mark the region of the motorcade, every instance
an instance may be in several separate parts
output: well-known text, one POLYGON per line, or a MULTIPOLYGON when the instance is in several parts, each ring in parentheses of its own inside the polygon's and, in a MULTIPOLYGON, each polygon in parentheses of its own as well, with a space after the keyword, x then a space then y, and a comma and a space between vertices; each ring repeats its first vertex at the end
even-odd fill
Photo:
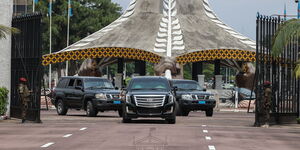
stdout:
POLYGON ((190 111, 197 111, 201 110, 206 112, 206 116, 209 117, 213 116, 213 109, 216 105, 216 100, 214 99, 214 95, 208 92, 204 88, 200 86, 198 82, 191 80, 170 80, 172 85, 172 86, 177 88, 176 93, 176 101, 178 105, 176 105, 176 114, 179 116, 188 116, 190 111))
POLYGON ((66 115, 69 109, 75 109, 79 110, 82 109, 86 111, 86 115, 90 117, 96 116, 99 111, 101 112, 105 111, 114 110, 119 112, 119 116, 121 117, 123 112, 122 109, 122 104, 123 102, 120 96, 120 91, 115 89, 111 82, 108 79, 96 77, 73 76, 71 77, 64 77, 60 78, 56 88, 53 90, 53 94, 52 103, 56 107, 58 115, 66 115))
POLYGON ((176 89, 171 87, 170 83, 168 79, 164 77, 142 76, 144 77, 134 77, 130 82, 127 88, 122 92, 125 97, 125 102, 123 105, 123 122, 126 123, 131 122, 132 118, 149 117, 157 117, 165 119, 169 124, 176 124, 175 103, 175 99, 174 95, 176 89))

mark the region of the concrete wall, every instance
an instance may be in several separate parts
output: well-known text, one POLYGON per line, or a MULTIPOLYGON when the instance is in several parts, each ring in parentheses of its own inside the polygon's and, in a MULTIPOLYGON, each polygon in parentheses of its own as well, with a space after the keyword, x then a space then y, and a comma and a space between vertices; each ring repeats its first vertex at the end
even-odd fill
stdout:
MULTIPOLYGON (((8 34, 6 39, 0 39, 0 83, 0 87, 4 87, 3 86, 10 90, 11 85, 11 36, 9 35, 8 34)), ((11 27, 9 26, 11 26, 13 6, 13 1, 11 0, 0 0, 0 24, 3 25, 11 27)), ((8 105, 8 110, 7 114, 9 117, 9 106, 11 105, 8 105)), ((9 101, 10 103, 10 99, 9 97, 9 101)))

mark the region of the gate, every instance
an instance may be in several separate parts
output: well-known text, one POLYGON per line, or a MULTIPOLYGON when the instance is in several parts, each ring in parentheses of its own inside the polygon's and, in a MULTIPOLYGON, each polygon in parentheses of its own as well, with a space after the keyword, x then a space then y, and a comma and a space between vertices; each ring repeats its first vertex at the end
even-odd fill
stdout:
POLYGON ((12 36, 11 71, 11 116, 15 118, 21 118, 21 106, 20 97, 18 91, 19 78, 23 77, 27 78, 28 82, 28 86, 31 91, 32 89, 31 100, 28 110, 26 118, 31 121, 40 122, 40 109, 41 81, 42 73, 41 58, 42 54, 41 39, 41 14, 29 14, 31 15, 26 15, 14 17, 12 22, 12 26, 21 30, 21 33, 12 36))
POLYGON ((256 93, 257 98, 256 109, 256 123, 260 123, 261 118, 260 111, 258 109, 261 104, 264 95, 263 86, 262 86, 264 81, 271 81, 272 85, 271 121, 273 119, 277 123, 281 123, 287 121, 291 121, 291 119, 295 119, 299 114, 300 88, 300 81, 296 79, 294 75, 293 70, 295 68, 296 62, 299 58, 298 54, 299 52, 299 40, 295 35, 291 40, 282 53, 279 57, 275 58, 271 56, 272 48, 272 41, 273 37, 280 24, 284 21, 279 18, 264 16, 258 14, 257 19, 257 35, 256 39, 257 44, 256 57, 256 88, 257 86, 256 93))

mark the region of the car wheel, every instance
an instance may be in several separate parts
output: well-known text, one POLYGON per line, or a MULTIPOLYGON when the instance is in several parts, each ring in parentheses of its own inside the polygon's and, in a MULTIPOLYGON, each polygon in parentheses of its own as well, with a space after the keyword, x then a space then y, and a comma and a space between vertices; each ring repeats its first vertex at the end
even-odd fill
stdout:
POLYGON ((175 101, 175 106, 176 116, 182 116, 182 109, 177 101, 176 103, 175 101))
POLYGON ((188 116, 190 111, 186 110, 182 111, 182 116, 188 116))
POLYGON ((98 111, 95 109, 91 101, 89 101, 87 102, 86 111, 86 115, 89 117, 95 117, 96 116, 98 111))
POLYGON ((123 110, 121 109, 118 110, 119 117, 122 117, 123 115, 123 110))
MULTIPOLYGON (((122 122, 125 123, 130 123, 131 122, 131 118, 128 117, 126 113, 126 111, 121 111, 123 112, 122 117, 122 122)), ((125 109, 123 106, 124 109, 122 110, 126 110, 125 109)))
POLYGON ((176 122, 176 118, 172 118, 174 119, 167 119, 165 120, 169 123, 167 124, 175 124, 176 122))
POLYGON ((68 109, 61 99, 60 98, 57 102, 56 107, 58 115, 66 115, 68 110, 68 109))
POLYGON ((207 118, 208 117, 212 117, 213 115, 213 109, 209 109, 205 111, 206 113, 207 118))

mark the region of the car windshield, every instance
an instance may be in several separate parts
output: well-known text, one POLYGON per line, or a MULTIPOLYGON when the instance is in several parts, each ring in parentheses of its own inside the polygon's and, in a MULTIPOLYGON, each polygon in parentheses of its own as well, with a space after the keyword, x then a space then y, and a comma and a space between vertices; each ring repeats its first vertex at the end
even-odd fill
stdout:
POLYGON ((137 80, 133 80, 131 86, 131 90, 167 90, 169 86, 167 81, 161 79, 157 80, 151 79, 135 79, 137 80))
POLYGON ((173 86, 175 87, 175 85, 178 89, 179 90, 203 90, 203 89, 198 83, 194 82, 173 82, 173 86))
POLYGON ((86 89, 90 88, 97 89, 112 89, 114 88, 112 84, 112 83, 107 80, 103 79, 86 79, 84 84, 86 89))

